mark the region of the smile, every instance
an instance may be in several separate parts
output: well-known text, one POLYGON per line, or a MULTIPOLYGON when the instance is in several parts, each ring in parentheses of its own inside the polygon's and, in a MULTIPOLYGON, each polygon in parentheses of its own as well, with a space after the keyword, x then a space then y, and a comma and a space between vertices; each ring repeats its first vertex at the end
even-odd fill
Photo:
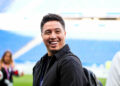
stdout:
POLYGON ((50 42, 50 44, 57 44, 57 42, 50 42))
POLYGON ((52 47, 56 47, 58 43, 57 41, 49 41, 50 46, 52 47))

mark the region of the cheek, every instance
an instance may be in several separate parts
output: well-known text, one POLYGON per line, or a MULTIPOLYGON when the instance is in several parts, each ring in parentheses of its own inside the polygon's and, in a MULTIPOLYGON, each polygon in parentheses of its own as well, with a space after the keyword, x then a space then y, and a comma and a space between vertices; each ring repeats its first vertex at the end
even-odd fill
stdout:
POLYGON ((43 41, 44 43, 48 41, 48 37, 46 36, 42 36, 43 41))
POLYGON ((8 58, 6 57, 5 56, 4 61, 8 61, 8 58))
POLYGON ((65 40, 65 35, 61 35, 60 38, 63 43, 65 40))
POLYGON ((49 45, 48 39, 43 39, 44 44, 47 46, 49 45))

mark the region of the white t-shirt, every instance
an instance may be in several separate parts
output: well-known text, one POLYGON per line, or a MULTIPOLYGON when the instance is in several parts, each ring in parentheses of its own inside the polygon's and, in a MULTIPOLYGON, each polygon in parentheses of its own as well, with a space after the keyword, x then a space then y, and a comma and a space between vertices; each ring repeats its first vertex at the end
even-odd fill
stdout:
POLYGON ((109 73, 107 79, 106 86, 120 86, 120 52, 117 52, 114 57, 111 64, 111 69, 110 67, 109 73))

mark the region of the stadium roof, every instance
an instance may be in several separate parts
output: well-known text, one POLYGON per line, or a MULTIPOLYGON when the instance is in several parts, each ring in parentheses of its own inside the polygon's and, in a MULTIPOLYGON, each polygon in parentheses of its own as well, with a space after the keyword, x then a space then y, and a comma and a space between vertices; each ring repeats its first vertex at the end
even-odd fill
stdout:
POLYGON ((120 4, 119 6, 120 0, 51 0, 53 1, 49 0, 0 0, 0 12, 3 13, 21 14, 24 14, 26 16, 38 14, 40 14, 40 15, 53 12, 54 13, 58 13, 65 16, 72 16, 77 17, 75 16, 87 17, 91 16, 92 17, 119 17, 120 13, 120 4))

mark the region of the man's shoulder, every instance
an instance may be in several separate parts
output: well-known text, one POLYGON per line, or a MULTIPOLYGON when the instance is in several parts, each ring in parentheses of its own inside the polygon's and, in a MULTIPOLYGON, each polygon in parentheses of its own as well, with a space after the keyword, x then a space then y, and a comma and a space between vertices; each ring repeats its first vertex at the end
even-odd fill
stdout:
POLYGON ((36 66, 37 66, 41 63, 41 59, 37 61, 35 65, 36 66))
POLYGON ((39 67, 42 61, 42 57, 39 61, 37 61, 33 68, 33 70, 34 70, 39 67))
POLYGON ((65 54, 60 60, 60 63, 67 62, 71 62, 80 63, 81 65, 81 62, 79 58, 74 54, 70 51, 70 52, 65 54))
POLYGON ((39 59, 41 60, 38 60, 33 68, 34 70, 35 67, 39 67, 39 66, 43 61, 44 58, 46 58, 47 54, 46 54, 39 59))
POLYGON ((64 58, 66 59, 79 60, 80 60, 77 55, 76 55, 70 51, 70 52, 65 55, 64 58))

